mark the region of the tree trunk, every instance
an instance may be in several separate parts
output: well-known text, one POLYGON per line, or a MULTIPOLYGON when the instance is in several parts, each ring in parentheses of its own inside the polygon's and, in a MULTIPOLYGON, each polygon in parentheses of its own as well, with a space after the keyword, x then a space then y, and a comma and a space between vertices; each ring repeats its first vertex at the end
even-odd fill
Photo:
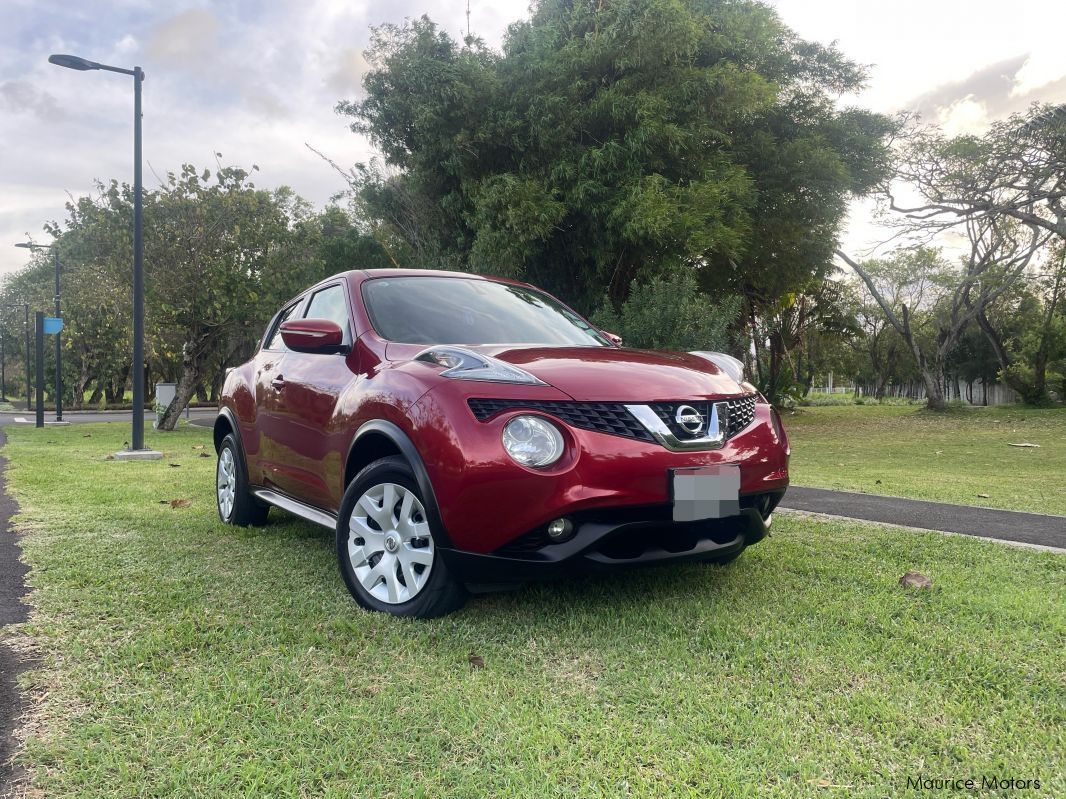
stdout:
POLYGON ((998 333, 991 324, 982 308, 974 317, 992 348, 1000 367, 1000 377, 1003 382, 1019 394, 1025 402, 1029 403, 1033 387, 1022 380, 1011 369, 1011 359, 998 333))
POLYGON ((806 397, 809 395, 813 385, 814 371, 810 361, 808 361, 806 373, 804 377, 803 390, 802 396, 806 397))
POLYGON ((158 424, 158 430, 172 431, 176 425, 182 412, 188 404, 194 393, 200 378, 198 366, 191 364, 183 364, 183 370, 177 383, 174 398, 165 411, 158 424))
POLYGON ((749 320, 752 339, 752 346, 754 353, 754 371, 761 386, 765 384, 757 320, 753 306, 751 306, 749 312, 749 320))
POLYGON ((70 401, 70 410, 81 410, 83 407, 85 392, 88 386, 88 377, 83 373, 76 379, 75 384, 72 388, 72 396, 64 401, 70 401))
POLYGON ((201 382, 203 369, 205 335, 201 335, 196 341, 189 341, 183 346, 182 365, 182 370, 177 383, 174 398, 164 412, 158 424, 158 430, 172 431, 176 425, 180 415, 187 405, 201 382))
POLYGON ((219 400, 226 373, 226 368, 218 368, 211 382, 209 401, 212 404, 217 405, 219 400))
POLYGON ((766 395, 770 402, 777 404, 780 399, 779 394, 781 389, 782 375, 782 368, 784 360, 784 344, 782 336, 779 330, 774 330, 769 337, 769 364, 766 395))
POLYGON ((945 394, 943 385, 945 381, 942 369, 931 368, 923 362, 919 364, 920 372, 926 395, 926 407, 931 410, 944 410, 946 406, 945 394))
MULTIPOLYGON (((1050 400, 1047 389, 1046 380, 1046 375, 1052 327, 1056 308, 1058 304, 1064 271, 1062 262, 1060 264, 1053 287, 1051 296, 1045 308, 1040 342, 1034 360, 1034 380, 1033 389, 1034 395, 1040 398, 1043 404, 1047 404, 1050 400)), ((1066 259, 1066 245, 1062 249, 1064 259, 1066 259)))
POLYGON ((879 401, 883 400, 885 396, 887 383, 888 379, 887 375, 878 375, 873 394, 875 399, 879 401))

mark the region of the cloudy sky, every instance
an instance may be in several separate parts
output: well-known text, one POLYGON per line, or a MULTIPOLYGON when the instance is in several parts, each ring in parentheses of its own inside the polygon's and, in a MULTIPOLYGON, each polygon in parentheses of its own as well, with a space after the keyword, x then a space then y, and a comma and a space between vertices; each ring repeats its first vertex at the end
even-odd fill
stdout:
MULTIPOLYGON (((146 184, 184 162, 211 166, 216 151, 228 162, 260 165, 259 186, 287 184, 319 205, 344 186, 330 168, 304 146, 308 143, 343 164, 369 159, 374 153, 332 110, 338 99, 358 96, 369 26, 427 13, 458 37, 466 28, 466 0, 231 0, 227 2, 127 0, 0 0, 3 22, 0 39, 0 274, 24 265, 26 253, 11 246, 29 234, 45 242, 41 224, 61 217, 67 196, 90 193, 94 178, 131 180, 132 80, 115 74, 64 70, 46 63, 49 53, 72 53, 102 62, 144 68, 144 144, 146 184)), ((871 65, 870 87, 849 101, 885 112, 914 108, 953 131, 974 130, 1033 101, 1066 102, 1066 4, 1058 0, 1016 0, 1010 3, 967 0, 775 0, 782 18, 805 38, 836 42, 850 57, 871 65)), ((470 19, 473 32, 498 45, 508 23, 527 15, 527 0, 470 0, 470 19)), ((847 240, 857 248, 874 235, 858 208, 847 240)))

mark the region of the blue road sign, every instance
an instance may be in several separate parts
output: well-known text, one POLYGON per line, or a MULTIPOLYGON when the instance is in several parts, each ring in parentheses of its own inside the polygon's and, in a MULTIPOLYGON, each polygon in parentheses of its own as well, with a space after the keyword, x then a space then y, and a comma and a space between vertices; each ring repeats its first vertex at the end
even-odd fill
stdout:
POLYGON ((64 326, 63 319, 58 317, 45 317, 43 321, 44 331, 45 334, 57 334, 61 332, 64 326))

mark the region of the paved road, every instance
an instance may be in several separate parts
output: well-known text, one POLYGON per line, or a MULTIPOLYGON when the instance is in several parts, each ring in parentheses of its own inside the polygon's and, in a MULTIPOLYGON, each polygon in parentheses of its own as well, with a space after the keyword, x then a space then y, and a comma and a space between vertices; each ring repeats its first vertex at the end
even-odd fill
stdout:
POLYGON ((907 499, 880 495, 792 486, 781 503, 785 508, 919 528, 1061 548, 1066 548, 1066 517, 907 499))
MULTIPOLYGON (((17 511, 17 505, 7 494, 3 472, 7 461, 0 456, 0 627, 25 621, 28 615, 28 608, 20 599, 28 592, 23 579, 28 569, 19 559, 20 551, 16 538, 9 525, 10 516, 17 511)), ((8 795, 12 773, 11 758, 16 746, 13 731, 22 709, 22 701, 17 688, 17 675, 29 665, 4 643, 0 640, 0 797, 8 795)), ((0 430, 0 448, 6 443, 6 435, 0 430)))
MULTIPOLYGON (((75 423, 87 423, 129 421, 133 418, 130 410, 123 411, 64 411, 64 421, 75 423)), ((12 424, 22 424, 35 425, 35 412, 13 411, 0 412, 0 426, 12 424)), ((195 408, 190 410, 190 420, 206 419, 213 419, 217 414, 217 408, 195 408)), ((146 432, 151 431, 151 423, 155 421, 155 413, 151 411, 145 411, 146 432)), ((45 419, 46 423, 54 421, 55 413, 45 412, 45 419)))

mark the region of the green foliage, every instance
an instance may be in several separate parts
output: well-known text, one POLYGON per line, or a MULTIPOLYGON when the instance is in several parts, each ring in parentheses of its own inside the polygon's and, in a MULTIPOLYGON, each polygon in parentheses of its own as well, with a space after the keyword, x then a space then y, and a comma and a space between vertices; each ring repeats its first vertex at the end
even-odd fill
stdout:
POLYGON ((834 105, 838 94, 860 87, 864 72, 834 49, 800 40, 769 7, 756 2, 643 0, 593 4, 547 0, 534 4, 531 19, 512 24, 501 54, 473 39, 461 47, 426 17, 378 29, 371 46, 363 101, 341 102, 337 108, 379 147, 393 171, 363 170, 360 195, 374 218, 392 227, 429 266, 439 263, 526 277, 588 311, 599 305, 605 286, 615 308, 626 298, 630 286, 688 265, 699 265, 703 289, 717 299, 725 289, 744 294, 748 306, 757 309, 824 273, 848 195, 868 189, 884 173, 886 118, 834 105))
POLYGON ((730 296, 714 302, 698 291, 696 279, 691 270, 681 269, 662 277, 653 277, 644 283, 634 282, 619 312, 615 311, 608 298, 604 297, 600 308, 590 320, 600 328, 620 335, 626 346, 651 349, 662 349, 682 351, 701 350, 726 351, 733 349, 730 331, 739 313, 739 300, 730 296))
MULTIPOLYGON (((271 191, 255 188, 246 169, 219 166, 214 172, 185 165, 177 173, 168 173, 160 187, 144 192, 146 300, 146 344, 150 380, 178 381, 180 393, 172 415, 176 416, 193 391, 217 389, 225 366, 246 358, 270 317, 284 301, 317 280, 346 269, 393 265, 386 248, 350 211, 335 206, 318 213, 286 187, 271 191)), ((130 298, 132 193, 130 186, 113 181, 98 185, 98 195, 70 201, 65 221, 46 226, 60 252, 63 267, 64 379, 68 404, 79 405, 87 395, 91 404, 122 401, 130 372, 131 310, 130 298)), ((28 268, 6 279, 2 291, 3 302, 30 302, 33 308, 49 308, 54 294, 51 253, 37 253, 28 268)), ((9 362, 23 354, 11 311, 3 318, 9 362)))

